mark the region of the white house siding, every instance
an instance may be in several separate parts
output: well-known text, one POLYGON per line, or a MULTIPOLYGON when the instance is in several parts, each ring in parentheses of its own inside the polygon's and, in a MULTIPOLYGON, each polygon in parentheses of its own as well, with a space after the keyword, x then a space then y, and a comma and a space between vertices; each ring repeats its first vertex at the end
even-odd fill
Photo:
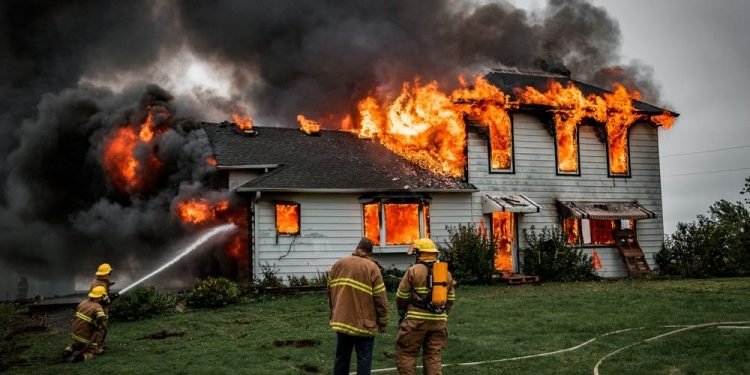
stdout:
MULTIPOLYGON (((608 200, 634 200, 657 215, 656 219, 641 220, 637 222, 637 236, 649 263, 653 267, 653 255, 660 250, 663 240, 662 207, 657 129, 649 124, 642 123, 633 126, 630 131, 631 178, 613 178, 608 176, 606 145, 599 140, 592 126, 579 127, 580 161, 581 176, 564 176, 556 174, 554 139, 536 117, 525 114, 514 114, 513 119, 515 166, 515 174, 490 174, 488 163, 488 143, 486 137, 471 131, 468 137, 469 181, 481 191, 473 195, 474 223, 484 219, 481 209, 481 196, 488 193, 516 193, 526 195, 542 207, 541 213, 519 214, 517 223, 520 249, 525 246, 522 231, 534 225, 538 230, 545 226, 559 225, 560 221, 556 205, 557 200, 595 199, 608 200)), ((589 255, 597 249, 604 268, 599 273, 605 277, 619 277, 627 275, 616 248, 585 248, 589 255)))
MULTIPOLYGON (((263 193, 256 209, 255 250, 254 274, 260 276, 261 265, 274 266, 285 281, 289 275, 315 277, 320 273, 328 271, 335 261, 351 253, 363 235, 362 206, 359 201, 360 194, 307 193, 289 194, 273 194, 263 193), (301 232, 299 236, 276 236, 274 201, 293 201, 301 204, 301 232)), ((447 237, 446 225, 472 222, 471 194, 467 193, 431 193, 432 201, 430 205, 431 227, 432 238, 437 241, 444 241, 447 237)), ((376 257, 385 268, 407 268, 415 259, 405 254, 407 246, 375 247, 376 257)))

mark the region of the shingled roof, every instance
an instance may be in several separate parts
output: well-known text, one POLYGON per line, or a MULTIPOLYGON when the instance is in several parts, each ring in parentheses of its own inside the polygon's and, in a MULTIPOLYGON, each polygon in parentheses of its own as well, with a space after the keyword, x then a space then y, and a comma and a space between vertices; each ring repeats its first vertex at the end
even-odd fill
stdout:
POLYGON ((219 168, 251 168, 255 166, 270 167, 269 171, 239 187, 237 191, 308 191, 331 192, 459 192, 478 191, 474 186, 466 182, 437 174, 413 164, 376 142, 360 139, 350 132, 322 130, 319 135, 309 136, 294 128, 255 127, 257 136, 248 136, 238 133, 233 125, 227 122, 219 124, 203 123, 203 128, 208 136, 219 168))
MULTIPOLYGON (((581 91, 585 95, 610 93, 610 91, 582 82, 572 79, 567 76, 552 73, 528 71, 521 71, 514 69, 498 69, 490 72, 485 77, 489 82, 498 87, 504 92, 515 98, 514 91, 517 87, 522 89, 529 86, 541 91, 546 90, 551 80, 557 81, 566 87, 569 82, 573 82, 581 91)), ((633 106, 637 111, 648 114, 661 114, 667 110, 638 100, 633 100, 633 106)), ((678 117, 679 113, 669 112, 678 117)))

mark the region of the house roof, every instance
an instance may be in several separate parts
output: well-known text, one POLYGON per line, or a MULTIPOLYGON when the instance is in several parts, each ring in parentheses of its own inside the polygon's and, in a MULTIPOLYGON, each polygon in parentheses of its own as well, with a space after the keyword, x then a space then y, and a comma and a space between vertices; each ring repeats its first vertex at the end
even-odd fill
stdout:
MULTIPOLYGON (((490 72, 485 77, 489 82, 498 87, 504 92, 515 98, 515 88, 524 88, 529 86, 541 91, 546 90, 551 79, 565 86, 570 82, 574 83, 581 91, 585 95, 611 93, 611 91, 572 79, 566 76, 557 74, 542 72, 531 72, 521 71, 514 69, 498 69, 490 72)), ((633 106, 637 111, 650 114, 661 114, 667 110, 638 100, 633 100, 633 106)), ((675 116, 679 116, 677 112, 668 111, 675 116)))
POLYGON ((220 124, 206 123, 202 125, 209 138, 219 168, 270 168, 269 172, 263 174, 239 187, 237 191, 304 191, 327 192, 457 192, 478 191, 474 186, 466 182, 437 174, 413 164, 374 141, 364 140, 349 132, 325 130, 314 136, 307 135, 295 128, 254 127, 257 136, 246 136, 236 131, 233 125, 225 122, 220 124))

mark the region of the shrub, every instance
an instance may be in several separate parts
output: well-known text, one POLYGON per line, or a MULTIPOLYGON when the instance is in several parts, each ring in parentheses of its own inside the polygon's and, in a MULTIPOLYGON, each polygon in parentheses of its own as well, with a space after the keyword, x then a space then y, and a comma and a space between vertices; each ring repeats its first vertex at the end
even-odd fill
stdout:
POLYGON ((405 272, 405 271, 392 267, 382 272, 383 278, 384 283, 387 291, 394 292, 396 291, 405 272))
POLYGON ((121 296, 112 304, 109 313, 111 318, 118 320, 141 320, 163 314, 175 310, 175 297, 170 294, 158 291, 154 286, 137 286, 121 296))
POLYGON ((449 263, 449 269, 455 279, 461 280, 465 283, 471 283, 476 282, 485 283, 491 281, 495 273, 494 264, 495 245, 484 230, 478 230, 474 224, 459 224, 458 227, 447 227, 449 238, 441 248, 441 260, 449 263))
POLYGON ((222 306, 235 303, 239 301, 240 293, 239 285, 234 282, 225 278, 217 278, 210 277, 200 280, 196 283, 193 290, 187 294, 186 298, 188 305, 195 307, 213 307, 222 306))
POLYGON ((310 285, 310 284, 307 278, 303 275, 298 277, 299 276, 293 275, 289 275, 288 277, 287 275, 288 284, 290 287, 301 286, 306 286, 310 285))
POLYGON ((328 276, 329 276, 328 272, 318 272, 316 277, 313 277, 310 281, 310 285, 317 286, 327 286, 328 282, 328 276))
POLYGON ((284 287, 283 281, 281 277, 277 276, 279 269, 274 265, 270 265, 267 263, 263 264, 265 265, 261 265, 261 271, 262 277, 255 280, 256 287, 260 290, 267 288, 280 288, 284 287))
POLYGON ((689 223, 678 223, 676 231, 669 237, 665 238, 662 249, 655 257, 660 273, 666 275, 677 275, 690 278, 750 275, 750 213, 741 202, 733 203, 722 200, 709 207, 708 215, 699 215, 696 221, 689 223))
POLYGON ((565 242, 565 237, 561 229, 557 226, 543 228, 541 233, 537 233, 533 225, 530 231, 522 230, 528 246, 522 250, 522 263, 524 272, 530 274, 539 276, 542 280, 551 281, 574 281, 595 280, 600 278, 595 274, 591 257, 584 254, 581 248, 575 247, 565 242))

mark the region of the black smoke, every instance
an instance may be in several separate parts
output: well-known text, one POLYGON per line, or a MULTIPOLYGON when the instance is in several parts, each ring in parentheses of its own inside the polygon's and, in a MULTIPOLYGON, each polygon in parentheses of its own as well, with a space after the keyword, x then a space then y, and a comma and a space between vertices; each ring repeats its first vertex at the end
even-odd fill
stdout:
POLYGON ((79 264, 105 257, 113 263, 159 253, 167 243, 186 232, 172 215, 175 200, 206 193, 205 182, 211 171, 204 162, 210 151, 205 137, 185 116, 201 116, 194 103, 181 101, 156 85, 169 86, 153 73, 160 63, 184 49, 232 73, 233 98, 218 98, 210 93, 194 93, 207 106, 221 110, 232 107, 235 101, 252 103, 254 115, 272 125, 291 125, 299 112, 312 118, 349 113, 360 98, 377 88, 391 92, 413 77, 439 81, 446 89, 455 84, 457 76, 499 66, 538 69, 540 61, 566 65, 574 78, 607 86, 615 79, 643 90, 647 99, 658 99, 658 89, 653 85, 652 70, 638 62, 623 62, 618 54, 621 38, 619 26, 604 10, 583 0, 551 0, 540 10, 529 12, 504 1, 481 3, 440 0, 343 1, 231 0, 165 2, 132 0, 116 2, 32 0, 0 3, 0 235, 0 270, 10 269, 40 277, 54 277, 79 264), (102 150, 115 127, 144 120, 150 105, 170 114, 159 120, 165 131, 160 133, 155 150, 166 165, 151 190, 127 195, 113 187, 102 166, 102 150), (98 87, 90 83, 99 80, 127 81, 117 89, 98 87))

